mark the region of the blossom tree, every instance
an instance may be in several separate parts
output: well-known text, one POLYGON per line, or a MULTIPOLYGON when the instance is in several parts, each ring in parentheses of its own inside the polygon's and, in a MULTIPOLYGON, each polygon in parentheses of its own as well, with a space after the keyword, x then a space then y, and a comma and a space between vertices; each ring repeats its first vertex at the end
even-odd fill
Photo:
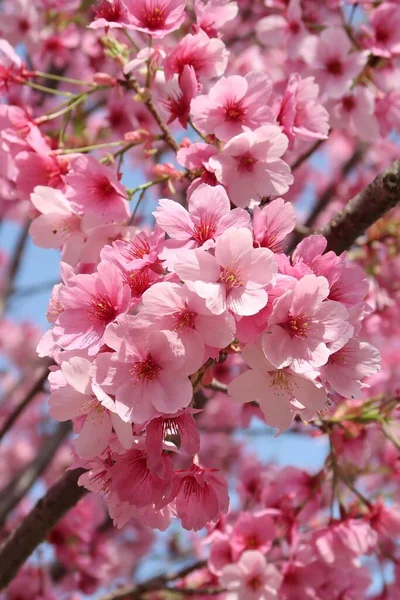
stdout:
POLYGON ((394 600, 400 597, 400 376, 399 363, 400 273, 400 3, 396 0, 38 0, 2 0, 0 27, 0 204, 2 227, 18 230, 14 249, 0 252, 0 393, 0 600, 35 600, 215 598, 222 600, 394 600), (49 290, 46 332, 28 318, 40 284, 21 288, 19 275, 32 244, 58 254, 58 277, 49 290), (262 459, 251 443, 253 437, 273 455, 286 443, 294 463, 262 459), (15 319, 12 303, 25 298, 26 320, 15 319), (321 454, 320 469, 311 469, 309 457, 321 454))

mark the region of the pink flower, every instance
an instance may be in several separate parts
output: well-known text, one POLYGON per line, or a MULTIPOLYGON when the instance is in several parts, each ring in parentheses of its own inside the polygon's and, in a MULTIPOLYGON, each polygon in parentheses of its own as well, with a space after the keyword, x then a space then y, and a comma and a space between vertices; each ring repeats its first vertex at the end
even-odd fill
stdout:
POLYGON ((291 74, 282 100, 277 119, 283 128, 283 133, 287 134, 290 144, 291 149, 296 138, 307 141, 327 138, 329 129, 329 115, 326 109, 317 101, 319 92, 319 87, 314 82, 314 77, 309 77, 302 79, 298 73, 291 74))
POLYGON ((161 272, 162 268, 159 256, 164 246, 165 233, 157 226, 150 232, 142 231, 132 237, 129 241, 119 240, 113 242, 112 246, 104 246, 101 252, 101 260, 112 262, 118 266, 131 270, 139 270, 145 267, 150 267, 156 272, 161 272))
POLYGON ((189 65, 183 66, 182 74, 176 82, 174 79, 170 80, 170 84, 174 86, 174 90, 169 91, 167 100, 163 102, 163 103, 170 115, 167 122, 169 124, 173 122, 177 119, 183 128, 187 128, 189 118, 191 103, 198 91, 198 85, 195 72, 193 67, 189 65))
POLYGON ((41 214, 32 221, 29 231, 34 243, 38 246, 44 248, 49 248, 62 249, 62 260, 69 263, 75 264, 80 254, 84 244, 85 236, 81 229, 81 219, 69 201, 62 192, 49 187, 36 186, 30 198, 33 205, 41 214))
POLYGON ((328 28, 323 31, 318 38, 312 38, 306 53, 305 57, 312 70, 316 69, 315 76, 319 84, 321 89, 328 97, 339 98, 349 90, 353 80, 360 72, 366 63, 367 55, 365 52, 351 52, 352 47, 347 35, 342 29, 336 28, 328 28))
POLYGON ((332 525, 316 532, 313 536, 313 541, 315 548, 323 562, 329 565, 335 564, 336 568, 348 567, 349 563, 356 565, 355 561, 361 556, 366 554, 372 550, 376 545, 377 541, 377 534, 366 520, 362 519, 348 519, 348 520, 332 524, 332 525))
POLYGON ((66 182, 69 186, 67 195, 73 205, 76 209, 85 213, 100 216, 104 222, 117 221, 123 221, 129 217, 129 212, 125 189, 118 181, 117 177, 111 169, 100 164, 96 159, 89 155, 83 155, 76 158, 71 161, 71 169, 66 178, 66 182))
POLYGON ((58 318, 53 331, 57 344, 63 348, 71 350, 87 349, 89 355, 95 355, 104 342, 103 337, 107 327, 120 315, 128 310, 130 302, 130 292, 128 286, 123 281, 117 268, 109 263, 101 263, 98 267, 98 271, 90 275, 80 274, 68 280, 68 284, 59 292, 59 301, 63 309, 58 318))
POLYGON ((159 330, 168 330, 176 332, 185 349, 185 359, 181 369, 188 375, 195 373, 207 359, 206 346, 217 348, 224 348, 234 341, 235 327, 234 317, 226 312, 218 315, 213 313, 207 308, 205 300, 184 286, 164 281, 154 285, 143 294, 143 308, 139 314, 141 318, 147 320, 159 330))
POLYGON ((218 37, 226 24, 233 20, 237 15, 239 10, 237 2, 224 0, 209 0, 205 4, 203 0, 195 0, 195 9, 197 24, 202 30, 206 32, 209 37, 218 37))
POLYGON ((218 181, 226 187, 231 201, 237 206, 244 208, 250 205, 259 203, 262 198, 271 195, 278 195, 286 193, 293 181, 289 166, 280 158, 288 148, 288 140, 277 125, 265 125, 254 131, 247 131, 231 139, 219 154, 211 157, 208 162, 209 167, 213 170, 218 181))
POLYGON ((331 122, 333 127, 345 130, 350 134, 366 141, 375 141, 379 136, 379 125, 375 113, 375 97, 373 92, 366 87, 358 85, 353 92, 345 95, 334 104, 329 107, 331 116, 331 122))
POLYGON ((290 0, 285 16, 278 14, 270 15, 259 20, 256 25, 256 32, 258 40, 267 47, 285 44, 289 58, 298 58, 301 45, 306 37, 307 33, 303 23, 301 6, 300 5, 300 0, 290 0))
POLYGON ((132 449, 120 456, 116 456, 116 464, 111 468, 112 489, 122 501, 126 501, 135 506, 139 507, 143 507, 150 504, 155 504, 158 509, 168 503, 168 499, 170 492, 173 473, 173 460, 168 456, 163 456, 161 460, 164 462, 163 476, 156 474, 149 469, 147 458, 147 454, 142 450, 136 449, 132 449))
POLYGON ((128 11, 123 0, 100 0, 94 8, 94 19, 88 27, 92 29, 97 29, 104 28, 108 31, 108 28, 118 28, 129 27, 129 18, 128 11))
POLYGON ((155 38, 161 38, 178 29, 182 24, 185 18, 185 10, 186 0, 124 0, 129 12, 129 21, 133 28, 137 30, 148 34, 155 38))
POLYGON ((356 339, 351 339, 343 347, 340 343, 334 343, 330 345, 330 354, 327 364, 321 368, 321 379, 329 384, 334 391, 347 398, 361 398, 363 394, 361 382, 366 378, 376 374, 380 368, 380 354, 375 347, 365 342, 361 342, 356 339))
POLYGON ((77 419, 79 424, 79 435, 74 444, 75 450, 79 456, 86 459, 100 455, 107 447, 112 437, 112 431, 114 430, 120 442, 125 449, 129 449, 132 444, 132 427, 121 420, 119 416, 103 407, 94 395, 92 391, 90 373, 91 363, 86 359, 79 357, 71 357, 68 362, 62 362, 60 371, 55 372, 50 375, 50 380, 55 378, 64 384, 52 391, 49 399, 50 415, 60 421, 66 421, 72 419, 77 419))
POLYGON ((306 420, 310 420, 317 410, 323 410, 327 398, 325 390, 317 385, 310 379, 301 376, 287 369, 277 369, 268 361, 259 345, 249 344, 243 350, 243 358, 249 365, 251 369, 240 375, 229 384, 227 393, 237 402, 243 403, 254 401, 258 401, 263 412, 267 423, 272 427, 276 427, 281 432, 289 427, 297 411, 306 420))
POLYGON ((185 358, 185 350, 176 332, 147 330, 144 322, 137 317, 125 315, 110 327, 105 338, 106 344, 117 352, 100 354, 96 357, 94 379, 96 383, 105 393, 115 395, 115 409, 124 421, 142 424, 161 413, 173 414, 189 404, 192 398, 192 386, 189 380, 180 370, 185 358))
POLYGON ((263 349, 266 356, 277 369, 289 366, 296 371, 303 372, 326 364, 330 354, 327 344, 341 340, 343 346, 353 334, 353 328, 349 322, 349 316, 345 307, 339 303, 325 300, 329 294, 329 288, 328 281, 323 277, 317 277, 313 275, 306 275, 276 300, 267 330, 262 337, 263 349))
POLYGON ((263 510, 255 513, 247 512, 241 512, 236 522, 230 535, 230 539, 234 555, 236 561, 245 550, 257 550, 264 554, 270 550, 276 535, 275 527, 269 510, 263 510))
POLYGON ((253 224, 254 242, 256 246, 268 248, 275 253, 283 252, 284 241, 288 234, 292 232, 296 223, 296 218, 293 206, 290 202, 286 202, 281 198, 277 198, 261 209, 257 206, 254 207, 253 216, 253 224))
POLYGON ((180 41, 168 55, 164 64, 165 75, 168 80, 176 73, 181 77, 185 64, 193 67, 198 81, 206 80, 222 76, 226 68, 228 57, 228 53, 223 42, 218 39, 211 39, 202 31, 194 35, 189 34, 184 37, 180 41))
POLYGON ((248 129, 254 130, 267 123, 273 123, 275 119, 272 109, 266 106, 272 91, 272 80, 264 73, 251 72, 245 77, 234 75, 227 78, 223 77, 212 87, 207 95, 200 95, 191 102, 191 118, 200 131, 209 134, 213 134, 221 140, 226 141, 248 129))
POLYGON ((221 314, 227 309, 238 315, 254 315, 266 305, 268 296, 264 288, 274 279, 276 272, 276 266, 273 253, 265 248, 253 248, 252 233, 246 228, 230 228, 217 238, 214 256, 203 250, 181 250, 174 264, 174 269, 180 278, 188 283, 188 287, 197 293, 200 297, 205 299, 207 308, 216 315, 221 314))
POLYGON ((175 505, 177 516, 181 519, 182 525, 185 529, 197 531, 201 529, 211 521, 217 521, 221 514, 225 514, 228 510, 229 506, 229 499, 226 481, 218 473, 216 469, 205 469, 193 463, 190 469, 176 472, 173 483, 171 496, 175 499, 175 505))
POLYGON ((377 7, 372 13, 370 18, 369 27, 363 27, 366 34, 364 41, 366 45, 374 55, 385 57, 397 56, 400 55, 400 10, 397 2, 386 2, 377 7))
POLYGON ((282 576, 273 564, 268 564, 263 554, 256 550, 249 550, 244 552, 237 563, 233 565, 228 565, 223 568, 220 578, 220 582, 222 587, 227 589, 229 598, 233 600, 271 600, 278 599, 279 588, 282 582, 282 576))
POLYGON ((231 227, 250 227, 250 216, 245 210, 238 208, 230 211, 230 203, 225 189, 221 186, 212 187, 206 184, 200 184, 192 193, 188 200, 188 211, 175 201, 164 199, 159 200, 159 205, 154 213, 157 223, 172 239, 180 242, 179 246, 191 248, 200 247, 208 248, 225 231, 231 227))

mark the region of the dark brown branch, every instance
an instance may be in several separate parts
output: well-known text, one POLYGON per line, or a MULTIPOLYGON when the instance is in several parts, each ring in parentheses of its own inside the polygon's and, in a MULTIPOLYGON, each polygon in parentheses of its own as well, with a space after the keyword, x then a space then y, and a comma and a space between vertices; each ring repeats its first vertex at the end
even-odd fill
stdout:
POLYGON ((44 383, 47 380, 50 362, 48 361, 43 361, 44 365, 42 370, 40 374, 34 382, 22 401, 18 405, 7 418, 0 431, 0 442, 5 435, 6 435, 20 415, 38 393, 42 391, 44 383))
POLYGON ((299 168, 304 162, 314 154, 326 140, 327 139, 321 139, 316 142, 305 152, 298 157, 291 166, 291 170, 292 172, 299 168))
POLYGON ((196 570, 202 568, 206 565, 206 561, 202 560, 185 567, 174 573, 170 574, 166 574, 154 577, 140 584, 127 586, 118 588, 114 591, 100 598, 100 600, 124 600, 128 599, 133 600, 141 600, 146 593, 159 590, 167 590, 167 584, 176 580, 184 577, 196 570))
POLYGON ((319 232, 327 238, 328 243, 327 250, 332 250, 338 254, 350 248, 356 240, 360 236, 372 225, 400 202, 400 160, 396 160, 391 166, 378 176, 356 196, 348 202, 344 209, 325 226, 319 232))
POLYGON ((86 489, 78 486, 77 482, 80 476, 84 473, 84 469, 75 469, 66 473, 57 483, 50 488, 46 494, 36 505, 16 530, 13 531, 0 549, 0 589, 6 587, 13 579, 25 561, 37 547, 46 537, 59 520, 85 495, 86 489))
POLYGON ((43 473, 51 461, 60 445, 71 430, 71 422, 59 423, 56 430, 48 439, 33 461, 14 477, 11 481, 0 493, 0 528, 2 527, 9 513, 17 506, 20 501, 31 488, 35 482, 43 473))

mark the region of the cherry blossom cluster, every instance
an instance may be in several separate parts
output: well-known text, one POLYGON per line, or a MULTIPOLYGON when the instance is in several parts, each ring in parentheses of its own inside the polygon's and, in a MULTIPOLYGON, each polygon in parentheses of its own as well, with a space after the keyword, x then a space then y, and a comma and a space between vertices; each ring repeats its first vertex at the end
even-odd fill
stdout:
MULTIPOLYGON (((400 372, 398 368, 400 217, 396 208, 367 232, 347 254, 330 251, 319 229, 398 156, 397 136, 400 129, 400 5, 397 1, 236 0, 5 0, 0 27, 0 216, 21 226, 22 236, 14 258, 0 254, 0 314, 5 314, 16 291, 14 279, 26 233, 39 248, 60 251, 60 282, 53 287, 47 312, 50 329, 41 337, 32 323, 17 324, 8 316, 0 321, 0 351, 13 368, 1 377, 0 435, 1 447, 0 536, 5 537, 32 507, 32 497, 6 515, 4 501, 18 489, 14 471, 24 473, 52 436, 63 441, 52 468, 38 475, 46 489, 67 467, 84 469, 78 484, 91 492, 50 532, 51 569, 28 562, 6 592, 11 600, 79 598, 124 580, 151 551, 156 531, 179 526, 190 531, 187 553, 171 535, 169 551, 174 558, 196 557, 202 561, 189 575, 175 578, 177 594, 198 588, 199 596, 235 600, 357 600, 370 597, 371 570, 392 565, 394 573, 374 600, 395 600, 400 588, 398 468, 400 372), (261 462, 238 435, 251 436, 255 422, 267 431, 327 443, 325 463, 318 472, 261 462), (42 365, 50 366, 48 399, 39 385, 16 430, 7 431, 37 376, 44 379, 42 365), (48 415, 62 424, 54 430, 48 415), (192 533, 207 528, 203 539, 192 533)), ((164 590, 150 587, 148 591, 166 598, 173 588, 166 579, 164 590)))

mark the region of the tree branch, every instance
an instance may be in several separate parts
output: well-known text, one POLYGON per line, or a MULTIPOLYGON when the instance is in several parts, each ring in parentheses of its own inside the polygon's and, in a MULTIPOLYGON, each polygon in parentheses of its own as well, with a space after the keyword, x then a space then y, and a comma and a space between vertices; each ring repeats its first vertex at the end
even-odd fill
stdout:
POLYGON ((396 160, 390 167, 380 174, 345 206, 343 210, 318 232, 327 238, 328 243, 327 250, 332 250, 338 254, 350 248, 356 240, 360 236, 372 225, 400 202, 400 160, 396 160))
POLYGON ((204 559, 183 568, 176 572, 171 574, 166 574, 154 577, 140 584, 121 587, 110 593, 100 598, 100 600, 141 600, 144 594, 152 591, 172 589, 167 587, 167 584, 176 580, 184 577, 196 570, 202 568, 207 564, 204 559))
POLYGON ((70 509, 85 495, 86 489, 77 485, 78 479, 86 470, 79 468, 65 473, 63 477, 49 489, 45 496, 40 500, 15 531, 13 531, 0 549, 0 590, 10 583, 25 561, 36 548, 46 537, 59 520, 70 509))
POLYGON ((0 493, 0 527, 2 527, 8 515, 16 506, 46 469, 60 445, 71 430, 71 422, 65 422, 59 424, 55 431, 48 439, 32 462, 25 467, 22 472, 18 473, 4 489, 0 493))

